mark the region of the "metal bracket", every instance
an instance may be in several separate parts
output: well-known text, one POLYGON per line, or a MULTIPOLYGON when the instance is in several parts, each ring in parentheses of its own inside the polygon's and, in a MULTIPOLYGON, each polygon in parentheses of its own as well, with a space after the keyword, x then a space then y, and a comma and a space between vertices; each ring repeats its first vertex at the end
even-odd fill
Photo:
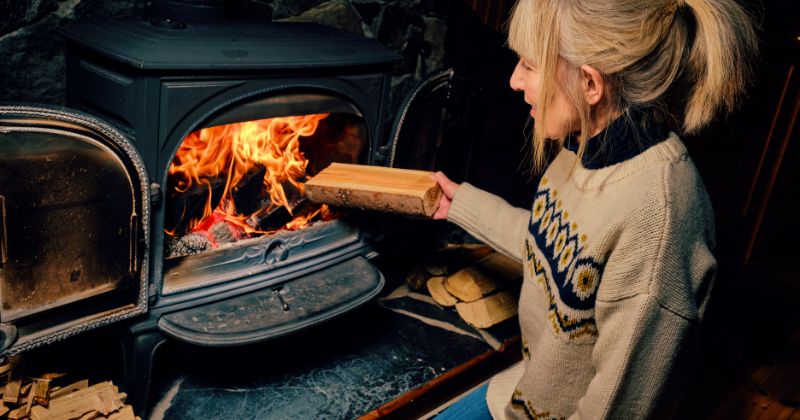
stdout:
POLYGON ((6 206, 6 200, 4 196, 0 195, 0 267, 1 267, 8 262, 8 235, 6 225, 7 227, 6 219, 7 215, 6 206))

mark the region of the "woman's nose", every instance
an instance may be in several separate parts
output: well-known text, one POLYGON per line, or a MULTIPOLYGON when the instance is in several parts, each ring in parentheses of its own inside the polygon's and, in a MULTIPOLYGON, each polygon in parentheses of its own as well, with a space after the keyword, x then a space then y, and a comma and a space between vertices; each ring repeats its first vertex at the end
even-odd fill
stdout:
POLYGON ((509 84, 512 90, 517 91, 522 91, 524 87, 524 82, 522 74, 519 70, 519 66, 516 66, 510 77, 509 84))

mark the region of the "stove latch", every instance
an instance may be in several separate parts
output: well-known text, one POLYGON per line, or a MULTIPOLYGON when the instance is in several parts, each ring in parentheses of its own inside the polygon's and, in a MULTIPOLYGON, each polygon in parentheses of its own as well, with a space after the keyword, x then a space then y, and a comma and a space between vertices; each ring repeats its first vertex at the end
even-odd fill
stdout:
POLYGON ((280 292, 282 290, 279 288, 277 289, 273 289, 272 292, 273 296, 274 296, 278 299, 281 304, 284 311, 288 311, 290 308, 287 302, 285 301, 280 292))

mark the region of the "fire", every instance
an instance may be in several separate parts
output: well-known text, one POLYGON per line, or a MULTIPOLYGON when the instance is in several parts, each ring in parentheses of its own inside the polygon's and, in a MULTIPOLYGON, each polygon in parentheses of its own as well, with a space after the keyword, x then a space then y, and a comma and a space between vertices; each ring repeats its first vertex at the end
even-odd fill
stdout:
MULTIPOLYGON (((315 217, 328 217, 328 210, 324 206, 306 214, 294 215, 295 205, 287 189, 297 198, 304 196, 304 183, 308 178, 306 171, 308 162, 300 148, 300 138, 314 134, 320 123, 329 114, 313 114, 307 115, 264 119, 201 129, 188 135, 181 144, 169 169, 169 174, 176 193, 184 193, 199 186, 208 192, 202 214, 188 215, 188 231, 206 231, 215 223, 224 220, 234 229, 239 229, 247 234, 273 232, 281 227, 267 231, 261 229, 253 220, 259 216, 267 215, 282 207, 293 218, 282 228, 297 229, 304 227, 315 217), (237 206, 234 194, 254 173, 260 178, 263 172, 263 184, 254 198, 264 203, 257 210, 244 214, 237 206), (220 184, 224 178, 224 188, 216 206, 214 206, 214 182, 220 184)), ((174 229, 165 233, 175 235, 174 229)))

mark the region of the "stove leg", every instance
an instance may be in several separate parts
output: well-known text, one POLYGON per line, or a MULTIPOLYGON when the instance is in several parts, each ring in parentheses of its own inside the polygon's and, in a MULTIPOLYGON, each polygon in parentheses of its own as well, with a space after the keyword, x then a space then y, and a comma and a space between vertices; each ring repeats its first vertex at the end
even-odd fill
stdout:
POLYGON ((152 367, 156 351, 167 339, 157 330, 140 333, 126 333, 122 338, 125 380, 125 390, 128 395, 127 402, 133 406, 134 411, 142 418, 146 417, 148 395, 151 382, 152 367))

